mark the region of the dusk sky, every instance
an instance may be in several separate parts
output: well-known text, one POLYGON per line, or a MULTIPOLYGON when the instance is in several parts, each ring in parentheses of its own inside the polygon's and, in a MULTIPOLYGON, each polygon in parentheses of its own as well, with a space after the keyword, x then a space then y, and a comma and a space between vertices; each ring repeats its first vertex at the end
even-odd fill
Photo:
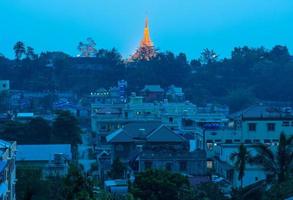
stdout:
POLYGON ((287 45, 293 54, 293 0, 147 0, 26 0, 0 0, 0 16, 1 20, 0 33, 0 52, 9 57, 13 56, 12 48, 16 41, 22 41, 27 45, 32 46, 38 54, 43 51, 63 51, 71 55, 77 55, 77 43, 84 40, 88 37, 92 37, 97 42, 97 48, 117 48, 125 58, 132 53, 138 45, 143 33, 144 19, 148 14, 151 37, 156 47, 162 51, 170 50, 176 53, 185 52, 189 58, 198 58, 203 48, 212 48, 222 57, 229 56, 233 47, 247 45, 253 47, 262 46, 269 48, 277 44, 287 45))

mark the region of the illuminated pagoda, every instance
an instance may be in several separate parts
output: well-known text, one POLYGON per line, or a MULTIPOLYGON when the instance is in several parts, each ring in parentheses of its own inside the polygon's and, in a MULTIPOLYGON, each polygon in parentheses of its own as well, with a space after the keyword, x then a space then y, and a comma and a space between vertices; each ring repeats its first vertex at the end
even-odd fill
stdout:
POLYGON ((156 51, 154 47, 153 42, 151 41, 148 24, 148 20, 146 17, 145 23, 143 39, 141 41, 139 47, 136 51, 131 57, 130 60, 134 61, 137 60, 144 60, 148 61, 155 57, 156 55, 156 51))

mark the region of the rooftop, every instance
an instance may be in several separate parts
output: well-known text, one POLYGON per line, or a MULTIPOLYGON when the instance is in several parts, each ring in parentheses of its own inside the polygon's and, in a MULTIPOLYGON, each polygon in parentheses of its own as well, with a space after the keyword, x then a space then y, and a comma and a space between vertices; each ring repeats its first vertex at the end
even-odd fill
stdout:
POLYGON ((49 161, 54 159, 54 154, 57 154, 62 153, 67 159, 71 160, 72 156, 71 151, 71 145, 69 144, 44 144, 40 145, 18 145, 17 147, 18 151, 16 156, 16 160, 19 161, 49 161))

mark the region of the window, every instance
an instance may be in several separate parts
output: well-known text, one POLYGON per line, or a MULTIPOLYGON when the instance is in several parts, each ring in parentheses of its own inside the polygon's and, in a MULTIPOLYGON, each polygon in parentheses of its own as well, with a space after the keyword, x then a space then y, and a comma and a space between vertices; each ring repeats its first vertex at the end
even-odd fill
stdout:
POLYGON ((229 139, 225 140, 225 143, 228 144, 232 144, 232 139, 229 139))
POLYGON ((151 169, 152 167, 152 161, 146 161, 144 162, 145 168, 146 169, 151 169))
POLYGON ((216 136, 217 134, 217 132, 211 132, 212 137, 213 136, 216 136))
POLYGON ((212 169, 213 167, 213 161, 212 160, 208 160, 207 163, 207 167, 208 169, 212 169))
POLYGON ((166 163, 165 168, 167 171, 171 171, 172 169, 172 164, 170 163, 166 163))
POLYGON ((268 123, 267 126, 267 131, 273 132, 274 130, 275 132, 275 123, 268 123))
POLYGON ((173 123, 173 117, 169 117, 169 123, 173 123))
POLYGON ((253 142, 256 143, 260 143, 260 140, 258 139, 254 139, 253 142))
POLYGON ((103 144, 104 144, 108 141, 106 141, 106 136, 101 136, 100 138, 100 142, 103 144))
POLYGON ((289 124, 289 121, 283 121, 282 126, 289 126, 290 122, 289 124))
POLYGON ((248 123, 248 130, 251 131, 256 131, 256 123, 248 123))
POLYGON ((186 171, 187 169, 187 161, 180 161, 179 165, 180 163, 180 171, 186 171))
POLYGON ((234 172, 233 168, 232 170, 228 170, 226 174, 227 178, 227 181, 228 179, 231 183, 232 182, 234 173, 234 172))
POLYGON ((249 144, 252 143, 250 139, 246 139, 244 142, 245 144, 249 144))
POLYGON ((116 151, 123 151, 124 150, 124 146, 120 144, 116 146, 116 151))
POLYGON ((208 143, 210 142, 206 143, 207 144, 207 148, 208 150, 212 150, 214 145, 213 143, 208 143))

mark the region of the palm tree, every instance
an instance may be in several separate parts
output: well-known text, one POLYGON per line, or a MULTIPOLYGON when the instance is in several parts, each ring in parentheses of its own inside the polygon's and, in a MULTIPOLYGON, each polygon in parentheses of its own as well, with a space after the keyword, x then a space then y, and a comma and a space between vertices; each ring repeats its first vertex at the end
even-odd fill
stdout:
POLYGON ((242 144, 239 147, 239 148, 238 152, 235 152, 231 154, 230 159, 234 162, 235 166, 235 167, 238 171, 238 180, 242 181, 241 182, 241 188, 243 188, 243 178, 245 174, 246 166, 246 164, 250 162, 251 156, 249 152, 248 152, 246 147, 242 144))
POLYGON ((21 58, 24 53, 25 55, 26 49, 25 51, 25 46, 23 42, 20 41, 15 44, 13 49, 14 49, 16 59, 18 62, 21 58))
POLYGON ((292 163, 293 159, 293 154, 292 150, 290 146, 291 145, 293 140, 293 136, 289 137, 291 138, 286 138, 286 135, 283 133, 280 134, 279 142, 276 154, 270 146, 263 144, 259 144, 256 148, 256 149, 258 153, 253 159, 253 163, 257 165, 261 165, 264 168, 268 175, 268 180, 266 181, 272 181, 272 179, 280 183, 285 181, 287 176, 289 172, 290 164, 292 163))

